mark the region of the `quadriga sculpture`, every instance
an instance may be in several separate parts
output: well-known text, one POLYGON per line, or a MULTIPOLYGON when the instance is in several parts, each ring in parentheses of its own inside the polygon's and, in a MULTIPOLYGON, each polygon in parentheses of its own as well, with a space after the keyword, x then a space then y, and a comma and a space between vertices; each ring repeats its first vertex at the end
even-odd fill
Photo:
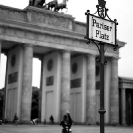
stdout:
POLYGON ((58 3, 58 1, 56 0, 52 0, 54 1, 51 1, 44 6, 45 7, 47 8, 45 9, 52 10, 54 7, 55 9, 55 7, 58 3))
POLYGON ((43 7, 43 5, 45 2, 45 0, 29 0, 29 6, 42 7, 43 7))
POLYGON ((67 4, 66 4, 68 0, 63 0, 63 2, 59 4, 55 5, 54 11, 57 12, 61 9, 61 10, 65 8, 68 9, 67 6, 67 4))

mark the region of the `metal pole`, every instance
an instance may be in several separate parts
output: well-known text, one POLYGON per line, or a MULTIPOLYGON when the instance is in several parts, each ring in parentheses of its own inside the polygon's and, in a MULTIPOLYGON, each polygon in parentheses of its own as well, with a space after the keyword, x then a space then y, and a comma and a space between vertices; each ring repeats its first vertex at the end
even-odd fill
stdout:
POLYGON ((104 133, 104 113, 106 112, 104 108, 104 43, 100 43, 100 107, 99 111, 100 115, 100 133, 104 133))

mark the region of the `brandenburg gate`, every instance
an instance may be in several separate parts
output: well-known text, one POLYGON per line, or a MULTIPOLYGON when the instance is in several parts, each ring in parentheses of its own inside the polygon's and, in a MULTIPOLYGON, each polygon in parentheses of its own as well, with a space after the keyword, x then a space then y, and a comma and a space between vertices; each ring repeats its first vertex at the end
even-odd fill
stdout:
MULTIPOLYGON (((5 90, 6 94, 5 103, 5 111, 4 118, 8 121, 12 121, 14 113, 17 113, 19 118, 23 122, 30 122, 31 118, 32 78, 32 69, 33 57, 38 57, 41 61, 41 84, 40 91, 41 89, 40 102, 41 105, 40 110, 40 120, 48 122, 51 115, 53 115, 55 122, 59 123, 62 119, 62 116, 69 110, 74 121, 78 123, 87 123, 94 124, 99 121, 99 88, 99 66, 96 62, 96 58, 99 54, 96 46, 92 43, 88 46, 84 37, 86 33, 86 23, 79 22, 75 21, 73 16, 66 14, 29 6, 22 10, 1 5, 0 6, 0 53, 5 53, 7 57, 6 77, 5 90)), ((105 121, 107 123, 118 123, 119 112, 118 93, 118 69, 119 49, 126 44, 124 42, 117 40, 119 48, 115 52, 110 46, 105 53, 105 57, 108 62, 105 68, 105 106, 106 110, 105 121)))

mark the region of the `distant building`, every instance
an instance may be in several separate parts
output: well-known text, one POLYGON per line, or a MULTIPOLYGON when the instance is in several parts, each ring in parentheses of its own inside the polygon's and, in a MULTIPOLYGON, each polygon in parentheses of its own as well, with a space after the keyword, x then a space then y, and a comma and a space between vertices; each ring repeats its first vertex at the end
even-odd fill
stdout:
POLYGON ((119 116, 120 124, 122 124, 133 125, 133 78, 131 78, 119 77, 119 116))

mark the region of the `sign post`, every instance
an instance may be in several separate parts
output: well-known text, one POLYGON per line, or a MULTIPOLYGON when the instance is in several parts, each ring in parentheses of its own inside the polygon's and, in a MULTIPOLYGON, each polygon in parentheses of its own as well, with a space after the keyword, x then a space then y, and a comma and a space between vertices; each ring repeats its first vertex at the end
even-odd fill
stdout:
POLYGON ((100 133, 104 133, 104 115, 106 111, 105 112, 104 105, 104 66, 106 63, 106 61, 104 57, 104 52, 105 54, 106 49, 104 49, 104 46, 107 45, 112 45, 114 50, 115 51, 116 51, 118 46, 116 40, 116 27, 118 24, 116 20, 116 19, 113 21, 110 19, 107 13, 108 9, 106 8, 105 7, 106 1, 102 0, 97 0, 99 1, 99 5, 95 6, 97 7, 98 16, 91 15, 88 9, 86 13, 84 14, 87 15, 87 26, 85 39, 87 40, 87 44, 89 44, 91 40, 96 45, 99 51, 100 56, 97 61, 100 62, 100 108, 98 112, 100 113, 100 133), (108 19, 104 19, 107 17, 108 17, 108 19))
POLYGON ((104 105, 104 43, 100 43, 100 108, 98 112, 100 113, 100 133, 104 133, 104 115, 106 111, 105 112, 104 105))

